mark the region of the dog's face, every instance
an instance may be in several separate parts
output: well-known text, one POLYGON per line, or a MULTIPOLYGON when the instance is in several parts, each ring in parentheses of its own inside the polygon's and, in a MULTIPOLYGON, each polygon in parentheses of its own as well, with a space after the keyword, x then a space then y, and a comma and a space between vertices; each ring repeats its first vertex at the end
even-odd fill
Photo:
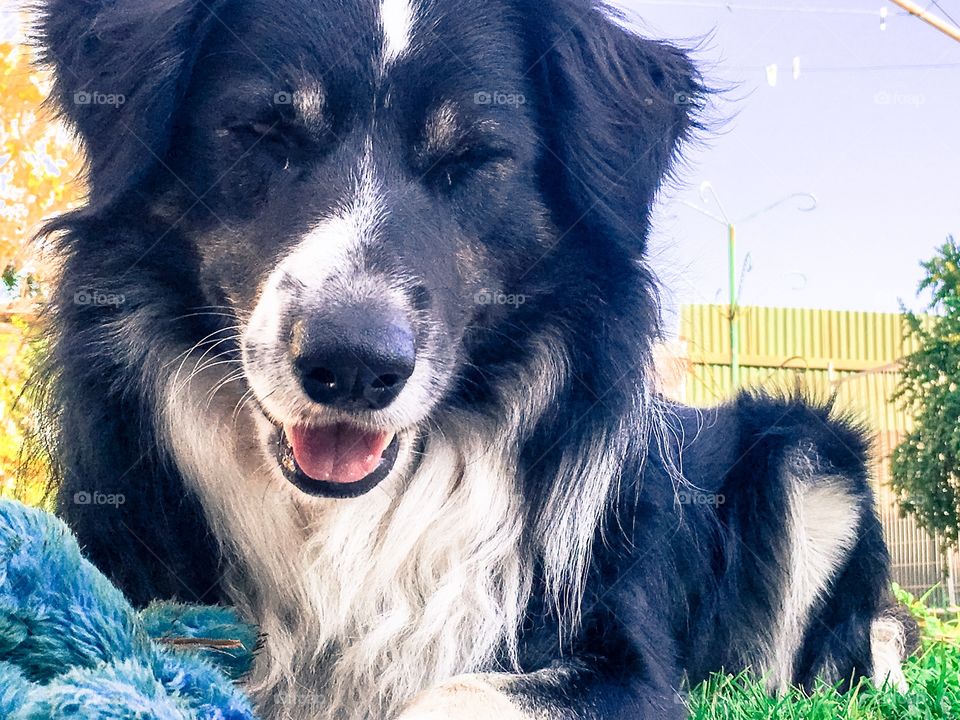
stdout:
POLYGON ((99 30, 93 48, 57 48, 66 42, 51 13, 46 32, 57 63, 69 56, 99 69, 94 81, 75 68, 60 69, 58 90, 68 98, 78 90, 123 94, 126 102, 111 115, 100 108, 66 107, 85 137, 92 164, 93 201, 105 211, 129 201, 133 187, 151 215, 164 217, 196 263, 196 308, 215 307, 228 316, 222 327, 236 327, 243 375, 262 415, 264 452, 286 478, 311 495, 352 496, 371 490, 415 444, 418 430, 452 408, 484 410, 503 366, 523 362, 524 342, 562 318, 579 293, 595 293, 599 277, 628 276, 643 250, 649 206, 687 122, 696 77, 683 56, 670 48, 633 37, 584 2, 369 0, 365 2, 237 0, 212 4, 165 0, 148 9, 125 0, 71 13, 99 30), (109 122, 115 137, 102 138, 109 122))
POLYGON ((276 424, 275 447, 287 476, 307 491, 357 493, 388 474, 401 446, 449 392, 464 359, 467 330, 485 322, 486 298, 507 294, 508 268, 532 266, 547 241, 541 223, 528 220, 544 213, 534 181, 538 135, 523 93, 528 93, 517 39, 494 7, 464 3, 453 16, 441 6, 417 9, 403 0, 383 4, 249 2, 230 16, 230 28, 213 27, 189 91, 173 168, 199 194, 207 190, 208 226, 193 234, 210 303, 233 307, 243 319, 242 347, 245 375, 264 413, 276 424), (485 47, 460 33, 463 27, 485 27, 485 47))

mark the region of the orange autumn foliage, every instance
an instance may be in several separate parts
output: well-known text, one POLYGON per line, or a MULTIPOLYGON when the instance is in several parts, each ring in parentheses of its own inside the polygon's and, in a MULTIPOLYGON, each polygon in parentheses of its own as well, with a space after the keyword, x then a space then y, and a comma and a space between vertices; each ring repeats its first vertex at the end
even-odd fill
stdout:
POLYGON ((20 44, 0 43, 0 266, 3 282, 0 286, 0 496, 15 496, 30 502, 41 500, 47 465, 38 459, 25 463, 24 444, 35 430, 37 422, 29 395, 23 391, 40 348, 35 329, 36 306, 42 295, 44 274, 42 243, 33 243, 33 237, 45 219, 74 207, 81 202, 82 188, 75 180, 83 166, 81 154, 69 131, 41 106, 50 88, 50 77, 35 66, 31 48, 20 44))

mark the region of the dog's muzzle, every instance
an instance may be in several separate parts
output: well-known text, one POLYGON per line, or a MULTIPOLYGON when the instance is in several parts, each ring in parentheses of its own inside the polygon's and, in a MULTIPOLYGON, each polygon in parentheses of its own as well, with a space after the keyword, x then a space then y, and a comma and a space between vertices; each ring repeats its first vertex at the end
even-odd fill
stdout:
MULTIPOLYGON (((297 379, 309 401, 344 414, 357 415, 385 409, 396 400, 414 371, 416 360, 414 332, 404 312, 380 304, 350 304, 311 312, 293 323, 289 335, 290 355, 297 379)), ((277 446, 278 459, 288 479, 301 490, 314 495, 346 497, 364 494, 387 477, 398 459, 398 443, 395 433, 365 429, 343 421, 325 425, 284 424, 278 427, 277 446)))
POLYGON ((416 354, 413 330, 402 312, 388 307, 364 305, 349 305, 344 307, 312 313, 309 317, 295 321, 291 334, 291 353, 299 379, 307 396, 318 404, 345 411, 382 410, 395 400, 414 371, 416 354))

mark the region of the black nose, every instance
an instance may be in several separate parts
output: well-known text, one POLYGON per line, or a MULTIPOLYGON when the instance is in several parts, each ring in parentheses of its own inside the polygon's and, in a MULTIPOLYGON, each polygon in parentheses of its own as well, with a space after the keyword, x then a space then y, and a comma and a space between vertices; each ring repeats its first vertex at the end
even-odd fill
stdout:
POLYGON ((416 358, 413 332, 409 322, 401 311, 379 307, 350 306, 316 313, 295 323, 292 334, 292 355, 304 390, 310 399, 317 403, 345 410, 381 410, 394 401, 414 371, 416 358))

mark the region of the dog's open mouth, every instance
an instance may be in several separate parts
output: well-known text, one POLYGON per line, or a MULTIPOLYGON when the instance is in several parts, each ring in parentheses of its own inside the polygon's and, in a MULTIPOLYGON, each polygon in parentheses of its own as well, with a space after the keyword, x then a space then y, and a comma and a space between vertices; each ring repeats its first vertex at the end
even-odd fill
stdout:
POLYGON ((397 462, 399 443, 396 435, 392 433, 368 431, 347 423, 338 423, 325 426, 290 425, 277 428, 278 461, 287 479, 304 492, 314 496, 346 498, 365 494, 381 483, 390 473, 397 462))

